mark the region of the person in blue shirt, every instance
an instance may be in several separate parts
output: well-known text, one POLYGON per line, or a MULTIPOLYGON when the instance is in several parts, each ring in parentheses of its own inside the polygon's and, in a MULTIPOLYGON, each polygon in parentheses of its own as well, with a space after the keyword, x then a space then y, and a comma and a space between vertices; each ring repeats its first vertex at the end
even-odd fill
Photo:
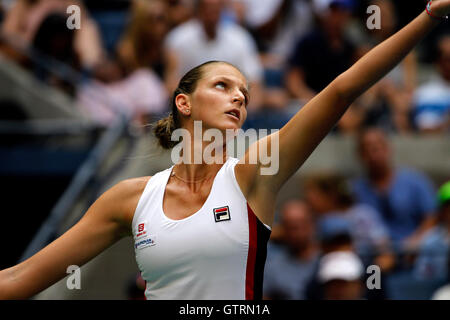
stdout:
POLYGON ((305 294, 306 286, 311 280, 320 254, 318 244, 315 238, 316 230, 313 214, 307 205, 302 200, 291 200, 284 204, 280 213, 281 217, 281 223, 282 235, 280 236, 282 243, 277 245, 272 242, 268 247, 268 252, 267 261, 265 269, 263 290, 265 299, 282 300, 302 300, 306 298, 305 294))
POLYGON ((383 269, 389 269, 391 263, 385 265, 381 260, 386 260, 386 255, 390 250, 390 240, 389 233, 386 226, 380 218, 380 214, 371 206, 364 203, 357 202, 346 178, 341 174, 321 172, 310 176, 305 179, 305 198, 313 211, 317 215, 316 218, 319 229, 325 226, 325 230, 332 228, 338 228, 345 221, 347 222, 353 241, 355 252, 361 256, 368 264, 372 264, 372 260, 383 269), (382 255, 384 258, 377 258, 382 255))
POLYGON ((416 278, 417 277, 424 280, 440 280, 444 283, 450 280, 449 268, 450 242, 450 181, 449 181, 442 185, 438 192, 438 197, 439 207, 437 216, 438 220, 438 224, 428 232, 424 236, 420 246, 414 269, 416 278))
POLYGON ((360 159, 366 172, 365 176, 359 177, 352 182, 353 189, 358 200, 375 208, 381 215, 383 221, 388 228, 392 242, 402 248, 415 248, 418 244, 425 231, 435 224, 435 218, 433 214, 436 206, 434 186, 424 174, 410 168, 394 166, 391 156, 391 148, 384 132, 377 128, 365 128, 357 138, 357 146, 360 159))

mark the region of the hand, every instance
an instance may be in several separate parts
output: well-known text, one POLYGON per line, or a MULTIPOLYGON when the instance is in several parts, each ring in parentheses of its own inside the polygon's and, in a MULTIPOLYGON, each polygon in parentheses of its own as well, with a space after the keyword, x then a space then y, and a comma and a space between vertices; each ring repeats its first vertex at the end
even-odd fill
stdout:
POLYGON ((410 252, 417 252, 421 244, 422 237, 418 234, 413 234, 405 239, 403 242, 403 247, 405 251, 410 252))
POLYGON ((431 11, 436 15, 442 17, 447 16, 450 12, 450 0, 433 0, 431 4, 431 11))

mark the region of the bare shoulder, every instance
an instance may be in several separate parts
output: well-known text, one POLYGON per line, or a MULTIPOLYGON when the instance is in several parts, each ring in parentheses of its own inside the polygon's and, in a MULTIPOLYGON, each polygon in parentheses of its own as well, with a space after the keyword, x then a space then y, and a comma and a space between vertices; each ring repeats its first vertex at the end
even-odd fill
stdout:
POLYGON ((121 181, 116 184, 113 188, 119 189, 117 191, 125 192, 128 195, 141 192, 142 193, 151 176, 145 176, 143 177, 139 177, 127 179, 121 181))
POLYGON ((109 206, 114 207, 113 211, 117 213, 116 219, 128 230, 132 223, 133 218, 137 205, 146 186, 151 177, 152 176, 146 176, 134 178, 126 179, 119 182, 112 187, 102 195, 105 199, 109 206))

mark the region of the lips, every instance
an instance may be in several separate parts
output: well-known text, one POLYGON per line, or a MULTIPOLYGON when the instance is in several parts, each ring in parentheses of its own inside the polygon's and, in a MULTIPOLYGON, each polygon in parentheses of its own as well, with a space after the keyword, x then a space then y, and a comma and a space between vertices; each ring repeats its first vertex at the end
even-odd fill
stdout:
POLYGON ((238 119, 239 121, 240 117, 240 111, 237 109, 233 109, 225 113, 232 116, 238 119))

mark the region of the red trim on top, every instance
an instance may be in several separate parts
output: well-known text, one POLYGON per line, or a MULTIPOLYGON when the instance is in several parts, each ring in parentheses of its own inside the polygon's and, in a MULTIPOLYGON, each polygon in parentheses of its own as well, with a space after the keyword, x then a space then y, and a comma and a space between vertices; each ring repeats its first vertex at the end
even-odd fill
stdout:
POLYGON ((248 300, 254 300, 254 275, 256 259, 257 247, 257 225, 256 216, 250 207, 247 202, 248 217, 249 225, 249 246, 247 260, 246 274, 245 299, 248 300))

